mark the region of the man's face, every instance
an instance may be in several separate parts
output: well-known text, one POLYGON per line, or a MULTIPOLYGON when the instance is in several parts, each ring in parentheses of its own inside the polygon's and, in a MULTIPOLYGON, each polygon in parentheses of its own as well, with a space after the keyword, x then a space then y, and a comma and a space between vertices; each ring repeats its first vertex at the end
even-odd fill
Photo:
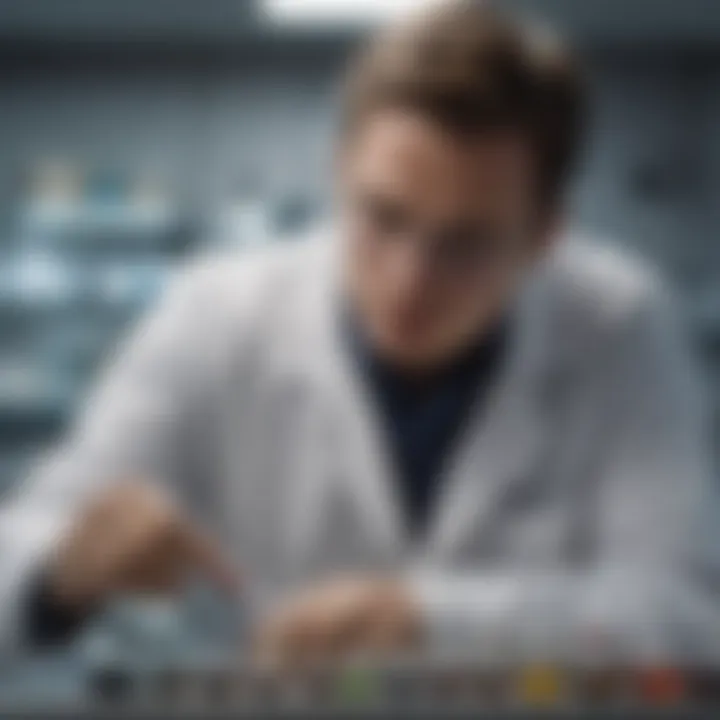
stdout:
POLYGON ((378 352, 389 361, 410 369, 425 370, 446 360, 495 323, 506 310, 525 271, 547 245, 547 222, 540 221, 532 154, 520 134, 500 131, 468 137, 455 136, 419 114, 385 109, 368 118, 349 141, 342 159, 342 197, 344 230, 348 244, 346 270, 349 290, 363 326, 378 352))

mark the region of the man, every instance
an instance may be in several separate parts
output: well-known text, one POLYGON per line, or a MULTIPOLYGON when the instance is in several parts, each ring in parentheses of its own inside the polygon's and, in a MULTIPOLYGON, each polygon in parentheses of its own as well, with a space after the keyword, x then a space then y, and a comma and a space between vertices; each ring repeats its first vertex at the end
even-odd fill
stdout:
POLYGON ((338 218, 315 240, 189 270, 123 352, 69 443, 6 506, 0 521, 3 633, 6 640, 62 641, 115 595, 173 591, 194 571, 230 589, 239 573, 254 612, 257 653, 277 663, 338 659, 359 651, 485 652, 491 643, 544 644, 545 652, 602 633, 640 653, 683 652, 707 627, 695 533, 709 475, 699 399, 668 301, 652 276, 609 251, 561 240, 564 192, 582 135, 583 94, 571 60, 559 45, 476 2, 452 2, 380 35, 363 54, 351 73, 338 161, 338 218))

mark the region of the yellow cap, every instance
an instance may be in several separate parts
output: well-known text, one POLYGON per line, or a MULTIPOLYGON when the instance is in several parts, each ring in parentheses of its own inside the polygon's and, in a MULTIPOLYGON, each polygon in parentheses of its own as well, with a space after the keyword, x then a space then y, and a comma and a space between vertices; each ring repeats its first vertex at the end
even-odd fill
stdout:
POLYGON ((526 668, 522 673, 517 684, 517 699, 526 705, 541 706, 547 706, 555 704, 562 700, 566 695, 566 683, 562 674, 558 668, 548 665, 537 665, 526 668))

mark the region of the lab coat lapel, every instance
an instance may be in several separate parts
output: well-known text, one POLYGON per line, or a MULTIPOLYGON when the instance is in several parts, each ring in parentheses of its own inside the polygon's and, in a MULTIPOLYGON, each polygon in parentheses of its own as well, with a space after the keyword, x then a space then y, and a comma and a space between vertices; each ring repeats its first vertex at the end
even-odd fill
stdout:
POLYGON ((403 543, 403 524, 392 475, 393 471, 389 449, 383 431, 381 417, 357 372, 349 366, 349 358, 339 357, 339 380, 335 387, 335 406, 339 413, 339 421, 333 424, 336 440, 334 454, 336 465, 334 476, 340 487, 342 494, 354 507, 358 518, 366 529, 366 534, 375 548, 382 547, 386 556, 395 555, 403 543))
POLYGON ((471 543, 474 548, 486 537, 490 538, 496 521, 502 514, 503 499, 524 480, 541 455, 549 435, 543 412, 541 377, 543 373, 545 350, 543 340, 543 274, 539 271, 530 281, 518 305, 515 328, 504 369, 484 404, 470 420, 455 456, 448 469, 448 476, 429 541, 429 553, 452 557, 461 553, 462 548, 471 543))
POLYGON ((394 558, 402 544, 402 524, 391 475, 391 463, 381 425, 381 418, 355 367, 340 328, 337 252, 330 252, 327 278, 330 282, 317 294, 318 303, 311 322, 317 322, 316 342, 302 350, 308 357, 306 370, 316 391, 327 441, 322 497, 319 501, 320 511, 315 513, 315 523, 334 527, 334 519, 327 515, 338 511, 350 516, 354 529, 367 543, 368 557, 394 558))

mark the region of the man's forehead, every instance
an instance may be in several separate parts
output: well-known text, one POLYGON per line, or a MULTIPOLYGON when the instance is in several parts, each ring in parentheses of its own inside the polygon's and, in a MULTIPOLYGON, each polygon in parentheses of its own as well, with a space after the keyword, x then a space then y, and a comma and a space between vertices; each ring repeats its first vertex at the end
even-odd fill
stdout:
POLYGON ((495 128, 469 135, 454 133, 422 115, 388 110, 369 118, 360 132, 349 155, 349 172, 363 182, 372 183, 376 188, 416 197, 427 197, 427 202, 446 205, 470 203, 475 206, 482 204, 513 203, 526 194, 533 184, 532 152, 521 132, 511 128, 495 128))

